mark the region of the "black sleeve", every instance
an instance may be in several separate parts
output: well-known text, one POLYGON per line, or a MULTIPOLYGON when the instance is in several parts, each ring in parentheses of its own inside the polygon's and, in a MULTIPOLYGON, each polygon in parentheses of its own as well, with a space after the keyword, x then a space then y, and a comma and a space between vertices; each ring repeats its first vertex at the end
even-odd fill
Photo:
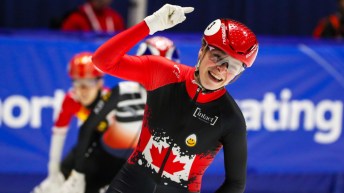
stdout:
POLYGON ((94 142, 98 143, 104 131, 101 127, 104 127, 104 123, 106 130, 108 126, 106 118, 108 114, 117 107, 117 103, 119 92, 119 86, 112 88, 111 92, 101 97, 91 112, 87 119, 82 125, 79 129, 79 133, 78 140, 76 146, 77 149, 76 154, 75 169, 80 172, 84 172, 84 161, 88 156, 92 156, 92 154, 88 153, 89 147, 90 149, 94 142))
POLYGON ((223 146, 225 169, 225 180, 221 187, 215 193, 243 193, 245 189, 246 184, 246 180, 247 152, 247 139, 245 122, 240 121, 239 120, 240 124, 236 124, 236 128, 223 137, 222 142, 223 146))

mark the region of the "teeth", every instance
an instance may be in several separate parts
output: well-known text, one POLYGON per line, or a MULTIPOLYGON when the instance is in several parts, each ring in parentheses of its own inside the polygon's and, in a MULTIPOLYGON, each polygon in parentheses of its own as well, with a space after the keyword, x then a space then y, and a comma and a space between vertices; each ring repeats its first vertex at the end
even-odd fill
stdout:
POLYGON ((209 73, 219 81, 222 81, 222 78, 218 77, 218 76, 211 72, 209 73))

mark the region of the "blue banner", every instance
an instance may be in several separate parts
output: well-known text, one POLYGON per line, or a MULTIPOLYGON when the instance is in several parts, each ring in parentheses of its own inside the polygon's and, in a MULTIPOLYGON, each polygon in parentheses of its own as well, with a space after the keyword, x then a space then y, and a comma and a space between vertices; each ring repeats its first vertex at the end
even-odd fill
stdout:
MULTIPOLYGON (((307 39, 286 38, 282 39, 261 37, 258 57, 252 68, 247 69, 236 82, 227 86, 228 91, 237 101, 244 114, 246 120, 248 133, 248 175, 271 174, 337 174, 344 173, 344 155, 342 151, 344 147, 343 131, 344 71, 344 46, 341 42, 327 41, 318 41, 307 39)), ((65 92, 70 88, 70 82, 66 70, 68 61, 75 53, 83 51, 93 51, 109 37, 90 35, 42 33, 38 34, 9 34, 0 36, 0 65, 0 173, 46 173, 50 140, 51 128, 65 92)), ((197 54, 200 47, 200 34, 163 34, 175 41, 180 52, 181 62, 192 66, 196 64, 197 54)), ((223 161, 223 156, 221 152, 206 172, 205 180, 213 183, 204 184, 204 188, 213 189, 219 185, 224 176, 223 161)), ((65 152, 75 141, 77 128, 74 120, 69 132, 65 152)), ((119 79, 107 76, 105 83, 109 86, 117 84, 119 79)), ((248 183, 248 191, 255 189, 248 183)), ((130 53, 135 54, 136 46, 130 53)))

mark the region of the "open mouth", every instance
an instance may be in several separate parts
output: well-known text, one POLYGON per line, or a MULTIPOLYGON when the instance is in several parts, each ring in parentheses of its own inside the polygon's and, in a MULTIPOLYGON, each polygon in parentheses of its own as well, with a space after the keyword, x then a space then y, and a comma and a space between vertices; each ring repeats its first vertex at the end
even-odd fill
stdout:
POLYGON ((224 80, 210 71, 208 71, 209 77, 216 82, 220 82, 224 80))

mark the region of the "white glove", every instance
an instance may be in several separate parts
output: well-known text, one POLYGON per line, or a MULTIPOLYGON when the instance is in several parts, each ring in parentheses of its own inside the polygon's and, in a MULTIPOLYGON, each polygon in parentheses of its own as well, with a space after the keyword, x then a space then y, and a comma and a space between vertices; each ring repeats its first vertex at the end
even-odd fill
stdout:
POLYGON ((195 9, 192 7, 183 7, 175 5, 165 4, 165 5, 151 15, 146 17, 144 20, 148 26, 150 31, 149 34, 152 35, 156 32, 158 31, 162 31, 166 29, 168 29, 182 22, 186 19, 185 15, 186 13, 190 13, 195 9))
POLYGON ((63 174, 60 172, 54 175, 50 175, 45 179, 37 186, 30 192, 33 193, 59 193, 59 189, 60 189, 65 180, 63 174))
POLYGON ((74 170, 73 170, 70 176, 65 182, 62 186, 60 190, 59 189, 59 193, 84 193, 86 188, 85 175, 74 170))

